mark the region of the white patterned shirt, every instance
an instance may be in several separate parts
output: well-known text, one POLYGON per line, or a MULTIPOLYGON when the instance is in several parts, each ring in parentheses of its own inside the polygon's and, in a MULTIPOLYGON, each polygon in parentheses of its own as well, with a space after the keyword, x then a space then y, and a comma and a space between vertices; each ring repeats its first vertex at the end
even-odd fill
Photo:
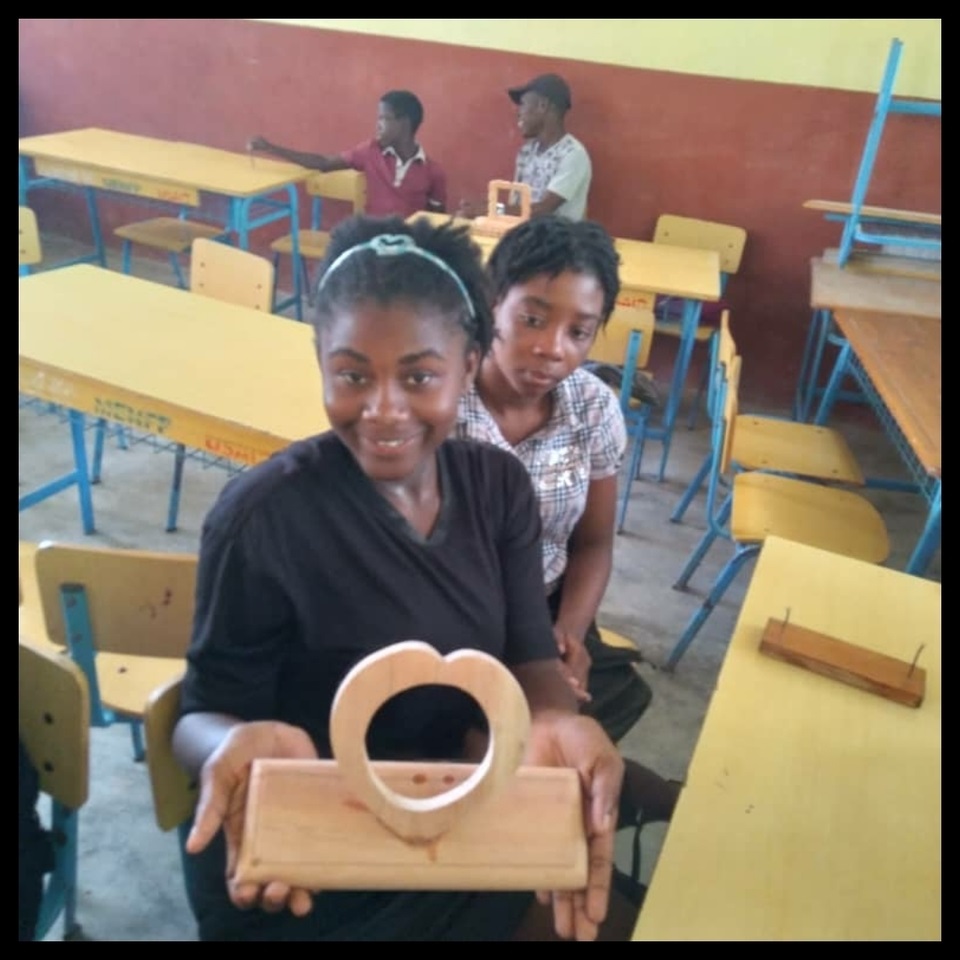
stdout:
POLYGON ((539 502, 542 524, 544 579, 548 593, 553 591, 566 568, 569 538, 585 510, 590 481, 617 475, 626 447, 626 429, 617 398, 611 389, 590 372, 579 368, 558 385, 554 392, 551 417, 541 429, 514 447, 503 436, 496 422, 483 403, 474 385, 461 400, 456 431, 458 437, 487 442, 517 455, 530 473, 539 502))
POLYGON ((559 141, 542 151, 537 139, 532 139, 523 145, 518 153, 514 181, 530 185, 532 202, 539 202, 547 191, 564 198, 564 203, 554 212, 571 220, 582 220, 586 214, 587 200, 592 174, 592 166, 586 147, 568 132, 559 141))

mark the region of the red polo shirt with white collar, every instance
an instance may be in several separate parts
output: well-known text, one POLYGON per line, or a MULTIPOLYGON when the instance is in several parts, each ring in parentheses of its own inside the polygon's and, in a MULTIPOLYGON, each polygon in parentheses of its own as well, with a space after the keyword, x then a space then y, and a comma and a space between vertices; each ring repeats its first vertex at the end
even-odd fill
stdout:
POLYGON ((367 199, 365 212, 372 216, 398 215, 405 218, 416 212, 428 209, 430 200, 445 209, 447 197, 446 176, 439 164, 427 157, 422 148, 404 165, 391 146, 383 150, 375 139, 360 144, 340 155, 351 167, 364 173, 366 177, 367 199))

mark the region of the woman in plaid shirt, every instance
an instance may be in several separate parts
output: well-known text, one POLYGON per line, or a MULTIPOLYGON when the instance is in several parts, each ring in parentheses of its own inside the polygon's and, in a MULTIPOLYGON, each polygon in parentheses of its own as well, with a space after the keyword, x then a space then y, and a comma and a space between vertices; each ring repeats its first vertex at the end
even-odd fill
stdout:
MULTIPOLYGON (((515 454, 528 468, 538 496, 543 527, 544 579, 554 619, 554 633, 572 685, 590 713, 590 646, 602 645, 595 620, 612 568, 618 474, 626 444, 626 429, 615 393, 595 376, 581 368, 597 334, 613 312, 619 290, 618 256, 611 237, 599 224, 550 216, 533 218, 504 235, 487 263, 494 296, 495 333, 473 388, 461 399, 457 435, 491 443, 515 454)), ((643 811, 646 819, 668 819, 677 798, 677 787, 633 762, 627 764, 624 792, 634 795, 628 818, 643 811)))

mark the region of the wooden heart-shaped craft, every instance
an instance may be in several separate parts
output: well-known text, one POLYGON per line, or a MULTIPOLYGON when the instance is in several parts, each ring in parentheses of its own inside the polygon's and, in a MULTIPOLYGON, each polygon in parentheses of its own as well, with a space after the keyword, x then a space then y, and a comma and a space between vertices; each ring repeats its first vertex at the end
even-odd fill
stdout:
POLYGON ((405 641, 377 651, 360 661, 342 680, 332 705, 330 727, 331 747, 342 776, 350 789, 380 822, 408 842, 428 842, 444 834, 467 810, 483 802, 507 782, 520 764, 530 727, 530 717, 525 695, 511 672, 494 657, 477 650, 460 650, 444 657, 428 644, 418 641, 405 641), (490 730, 487 754, 468 778, 442 794, 423 798, 406 796, 392 791, 376 773, 366 752, 366 731, 377 710, 391 697, 415 686, 437 684, 456 686, 472 696, 484 711, 490 730))
POLYGON ((383 649, 362 660, 343 680, 332 705, 330 731, 334 760, 258 759, 252 764, 243 837, 234 879, 242 883, 280 882, 313 890, 353 889, 358 890, 582 890, 587 883, 588 860, 579 775, 573 768, 518 766, 529 734, 530 718, 525 696, 513 675, 495 659, 479 651, 461 650, 444 657, 424 642, 408 641, 383 649), (472 695, 485 712, 490 732, 488 750, 480 763, 369 760, 365 733, 378 708, 393 695, 423 684, 453 685, 472 695))

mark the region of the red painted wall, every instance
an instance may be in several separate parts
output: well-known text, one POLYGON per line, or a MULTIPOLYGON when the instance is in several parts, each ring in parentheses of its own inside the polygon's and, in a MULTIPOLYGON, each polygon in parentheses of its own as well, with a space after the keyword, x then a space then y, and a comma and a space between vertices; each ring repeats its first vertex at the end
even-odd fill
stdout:
MULTIPOLYGON (((429 43, 232 20, 20 20, 20 136, 93 126, 242 150, 253 133, 302 149, 335 152, 372 135, 377 97, 390 88, 414 89, 426 107, 421 142, 447 169, 453 205, 462 196, 481 197, 490 178, 510 175, 519 139, 506 89, 546 70, 563 73, 572 87, 574 104, 567 125, 589 148, 595 168, 589 212, 615 235, 649 239, 658 214, 667 212, 739 224, 749 231, 741 272, 730 282, 727 299, 745 367, 744 399, 776 404, 789 403, 808 320, 808 261, 839 238, 839 228, 800 206, 808 198, 846 199, 850 192, 876 96, 825 89, 701 77, 429 43)), ((940 122, 929 118, 894 116, 888 122, 870 190, 870 203, 937 212, 941 210, 940 122)), ((84 237, 83 209, 61 197, 36 195, 42 229, 84 237)), ((141 210, 111 200, 102 205, 106 228, 142 215, 141 210)), ((665 374, 674 345, 665 340, 654 348, 654 366, 665 374)))

